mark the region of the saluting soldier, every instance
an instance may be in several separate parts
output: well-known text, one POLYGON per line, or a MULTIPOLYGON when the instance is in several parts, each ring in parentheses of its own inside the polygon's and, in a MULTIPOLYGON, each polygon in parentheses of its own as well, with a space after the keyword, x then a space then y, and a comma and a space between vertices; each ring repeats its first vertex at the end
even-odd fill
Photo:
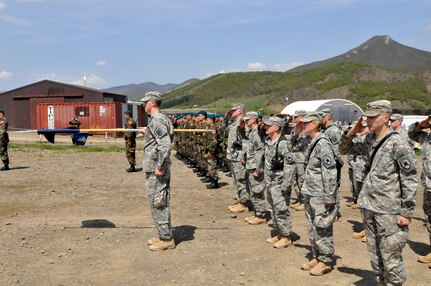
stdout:
MULTIPOLYGON (((409 127, 408 136, 413 140, 422 144, 422 150, 423 156, 422 160, 423 170, 421 176, 421 183, 424 187, 423 202, 423 210, 426 217, 426 226, 428 231, 431 247, 431 134, 430 130, 431 126, 431 116, 422 121, 417 122, 409 127)), ((422 263, 427 263, 431 269, 431 250, 427 255, 423 256, 418 256, 418 261, 422 263)))
POLYGON ((9 170, 9 165, 8 146, 9 141, 8 132, 8 122, 6 117, 5 116, 5 111, 2 109, 0 109, 0 156, 4 166, 0 168, 0 172, 1 171, 9 170))
POLYGON ((341 154, 354 153, 368 154, 367 172, 362 189, 359 195, 358 203, 361 207, 367 241, 368 253, 371 259, 371 265, 376 275, 376 279, 379 285, 402 285, 407 278, 402 256, 402 250, 407 242, 408 230, 416 203, 415 198, 418 184, 416 160, 414 152, 398 132, 390 131, 388 125, 390 116, 392 112, 391 103, 385 99, 368 103, 364 114, 370 131, 363 142, 352 142, 359 130, 362 123, 362 117, 347 134, 342 136, 340 147, 341 154))
MULTIPOLYGON (((130 165, 130 166, 127 170, 127 172, 134 172, 136 171, 135 167, 136 163, 136 132, 132 132, 126 131, 124 135, 125 142, 126 148, 126 157, 130 165)), ((125 129, 135 129, 137 128, 137 124, 135 120, 133 119, 132 114, 130 111, 128 111, 124 112, 125 125, 124 123, 125 129)))
POLYGON ((173 132, 173 127, 169 118, 164 115, 159 111, 162 99, 160 92, 148 92, 141 101, 145 108, 145 112, 151 116, 147 127, 142 127, 140 132, 144 134, 144 154, 143 169, 146 179, 146 187, 148 194, 151 212, 158 236, 153 238, 148 241, 149 249, 153 251, 172 249, 175 248, 172 225, 171 226, 170 203, 170 171, 171 163, 170 156, 173 132))

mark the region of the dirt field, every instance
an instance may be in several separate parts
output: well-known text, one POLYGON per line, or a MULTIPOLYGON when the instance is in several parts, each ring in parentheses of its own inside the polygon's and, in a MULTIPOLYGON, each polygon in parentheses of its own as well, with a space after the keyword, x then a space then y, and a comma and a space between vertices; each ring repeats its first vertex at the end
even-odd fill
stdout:
MULTIPOLYGON (((299 268, 310 252, 304 212, 292 212, 292 218, 294 231, 298 239, 292 248, 277 250, 264 242, 270 235, 271 225, 249 226, 243 218, 251 214, 240 214, 235 217, 228 212, 227 206, 234 203, 234 191, 231 178, 222 175, 223 187, 217 190, 207 190, 194 173, 181 162, 173 158, 171 194, 171 207, 177 249, 161 252, 150 252, 145 242, 156 234, 148 207, 143 172, 125 173, 128 164, 123 152, 91 153, 80 153, 75 151, 21 150, 10 149, 11 171, 0 173, 0 285, 374 285, 372 273, 365 244, 351 238, 353 229, 360 225, 360 212, 346 207, 344 198, 342 204, 342 221, 335 224, 336 265, 333 273, 320 277, 313 277, 299 268)), ((408 274, 407 285, 430 285, 431 271, 427 266, 416 262, 416 255, 424 255, 430 250, 422 212, 422 187, 417 196, 418 203, 410 231, 409 242, 403 252, 408 274)), ((87 145, 116 144, 122 147, 123 141, 91 137, 87 145)), ((350 195, 347 183, 347 167, 344 167, 341 192, 343 197, 350 195)), ((36 136, 11 134, 12 141, 39 141, 36 136)), ((59 143, 70 144, 70 138, 66 136, 56 139, 59 143)), ((142 163, 142 150, 138 156, 139 168, 142 163)))

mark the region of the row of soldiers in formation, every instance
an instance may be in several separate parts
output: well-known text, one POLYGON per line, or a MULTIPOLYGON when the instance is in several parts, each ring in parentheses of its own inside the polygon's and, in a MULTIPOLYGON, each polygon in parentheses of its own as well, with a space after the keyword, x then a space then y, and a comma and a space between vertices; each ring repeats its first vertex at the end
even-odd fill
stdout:
MULTIPOLYGON (((314 275, 321 275, 331 272, 334 252, 333 237, 333 223, 341 217, 339 188, 340 184, 341 154, 347 155, 350 181, 354 201, 349 204, 352 208, 361 209, 364 222, 364 231, 354 234, 354 238, 361 238, 367 242, 372 267, 376 274, 376 280, 381 285, 401 285, 406 279, 401 252, 407 240, 408 226, 415 204, 415 198, 418 180, 415 155, 412 149, 412 139, 423 144, 424 162, 423 184, 425 188, 424 207, 431 244, 431 180, 431 165, 427 167, 428 146, 431 135, 424 131, 431 126, 431 122, 426 120, 410 127, 409 133, 402 128, 402 115, 392 113, 390 102, 383 100, 368 104, 363 118, 352 124, 343 132, 333 123, 331 109, 308 113, 299 109, 288 120, 273 116, 264 121, 257 112, 246 112, 243 104, 237 104, 223 116, 212 116, 203 111, 193 116, 189 114, 173 120, 173 125, 181 129, 206 129, 206 132, 192 132, 176 133, 174 139, 177 157, 185 160, 201 176, 205 176, 202 181, 211 183, 206 188, 218 188, 218 169, 222 168, 225 172, 227 165, 232 176, 237 194, 237 204, 229 207, 230 212, 236 213, 254 210, 254 215, 245 219, 251 225, 267 223, 266 198, 272 210, 271 215, 277 235, 266 240, 277 248, 284 248, 292 245, 291 237, 292 231, 289 207, 291 193, 294 188, 298 200, 293 206, 298 210, 305 210, 313 258, 300 266, 314 275), (285 128, 292 120, 295 128, 288 134, 284 134, 285 128)), ((431 254, 417 258, 421 262, 431 264, 431 254)))

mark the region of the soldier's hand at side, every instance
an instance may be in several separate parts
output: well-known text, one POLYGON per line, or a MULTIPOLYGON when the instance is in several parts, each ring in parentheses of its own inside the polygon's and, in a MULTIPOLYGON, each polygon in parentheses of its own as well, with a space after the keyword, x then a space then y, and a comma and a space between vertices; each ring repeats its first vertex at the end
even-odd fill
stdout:
POLYGON ((410 224, 412 219, 409 217, 405 217, 400 215, 398 218, 397 223, 400 226, 406 226, 410 224))
POLYGON ((164 172, 160 170, 157 168, 156 168, 154 173, 156 177, 160 177, 164 175, 164 172))
POLYGON ((147 128, 148 127, 140 127, 139 129, 139 133, 140 133, 144 134, 147 128))
POLYGON ((252 176, 256 178, 259 177, 259 173, 256 171, 255 170, 252 174, 252 176))
POLYGON ((242 159, 241 162, 241 163, 244 167, 246 164, 246 160, 242 159))

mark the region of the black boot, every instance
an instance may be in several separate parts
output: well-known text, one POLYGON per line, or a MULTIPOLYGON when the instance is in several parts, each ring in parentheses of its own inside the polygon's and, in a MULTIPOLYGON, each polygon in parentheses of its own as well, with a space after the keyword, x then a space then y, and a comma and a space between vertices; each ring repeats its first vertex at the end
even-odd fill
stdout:
POLYGON ((209 183, 213 181, 214 180, 210 177, 204 177, 206 178, 202 178, 201 181, 204 183, 209 183))
POLYGON ((200 177, 205 177, 206 176, 206 172, 205 171, 201 171, 197 173, 197 176, 200 177))
POLYGON ((206 185, 206 188, 209 189, 216 189, 220 187, 218 183, 218 179, 214 180, 209 184, 206 185))
POLYGON ((1 171, 9 170, 9 160, 2 160, 4 165, 4 166, 0 168, 0 172, 1 171))
POLYGON ((133 165, 131 165, 130 168, 127 169, 128 174, 129 173, 132 172, 136 172, 135 166, 133 165))

